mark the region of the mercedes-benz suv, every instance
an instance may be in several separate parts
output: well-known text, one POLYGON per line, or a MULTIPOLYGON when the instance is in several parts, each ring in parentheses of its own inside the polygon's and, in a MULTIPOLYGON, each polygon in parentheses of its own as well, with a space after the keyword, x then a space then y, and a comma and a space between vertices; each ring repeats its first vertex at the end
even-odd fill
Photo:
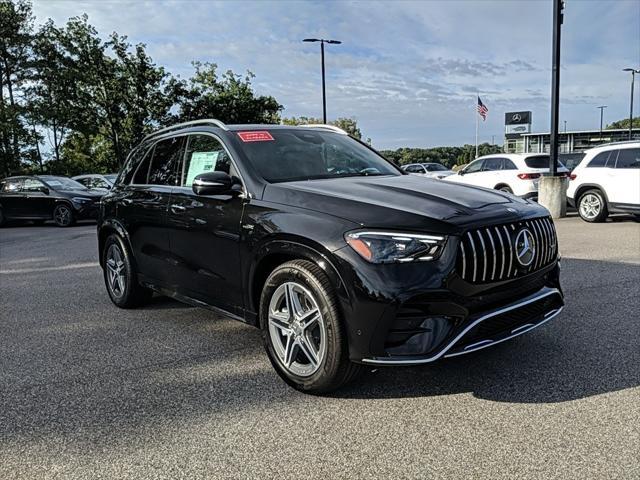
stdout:
POLYGON ((422 178, 407 174, 365 144, 330 126, 226 125, 216 120, 202 120, 163 129, 147 137, 132 151, 112 190, 102 200, 98 229, 99 251, 107 292, 117 307, 129 308, 143 304, 154 292, 218 312, 260 328, 268 357, 282 378, 297 389, 315 393, 333 390, 353 379, 365 365, 416 365, 473 352, 528 332, 555 317, 563 308, 556 233, 546 210, 535 203, 498 191, 422 178))

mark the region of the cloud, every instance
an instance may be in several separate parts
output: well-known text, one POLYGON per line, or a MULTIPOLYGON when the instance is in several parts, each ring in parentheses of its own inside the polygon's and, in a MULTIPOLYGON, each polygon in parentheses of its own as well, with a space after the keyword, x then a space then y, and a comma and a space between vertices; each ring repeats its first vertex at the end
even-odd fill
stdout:
MULTIPOLYGON (((256 74, 254 85, 260 93, 273 95, 286 106, 285 115, 319 116, 321 111, 319 45, 300 42, 305 37, 338 38, 344 44, 326 46, 328 116, 356 116, 364 133, 380 148, 473 143, 475 128, 475 95, 479 92, 490 111, 488 121, 482 123, 481 140, 502 139, 504 111, 527 109, 534 110, 534 130, 547 130, 551 72, 551 2, 532 1, 326 2, 211 2, 207 1, 99 2, 35 1, 34 9, 40 22, 51 16, 58 23, 87 11, 91 21, 104 36, 115 30, 128 36, 132 42, 145 42, 152 57, 170 71, 183 77, 191 74, 191 60, 216 62, 222 70, 232 69, 239 73, 250 70, 256 74)), ((640 65, 640 3, 635 0, 610 0, 598 2, 567 2, 563 32, 563 66, 561 74, 561 119, 568 121, 569 128, 596 128, 596 105, 607 104, 610 122, 627 115, 629 79, 620 71, 624 66, 640 65)))

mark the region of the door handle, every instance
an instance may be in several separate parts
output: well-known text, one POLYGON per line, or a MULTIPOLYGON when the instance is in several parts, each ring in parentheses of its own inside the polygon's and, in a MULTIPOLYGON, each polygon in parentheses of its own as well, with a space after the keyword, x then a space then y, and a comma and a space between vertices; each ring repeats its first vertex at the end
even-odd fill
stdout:
POLYGON ((186 207, 180 205, 174 204, 170 206, 171 211, 176 214, 182 213, 186 211, 186 207))

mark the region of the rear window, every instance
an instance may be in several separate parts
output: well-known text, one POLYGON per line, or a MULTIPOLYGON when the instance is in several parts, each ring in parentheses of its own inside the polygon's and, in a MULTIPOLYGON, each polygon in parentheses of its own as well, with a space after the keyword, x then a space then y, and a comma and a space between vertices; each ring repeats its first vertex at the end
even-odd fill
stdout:
POLYGON ((550 158, 548 155, 540 155, 538 156, 533 156, 525 158, 525 163, 527 167, 532 168, 549 168, 550 158))
POLYGON ((373 151, 346 135, 316 130, 290 129, 274 129, 267 132, 235 132, 237 141, 254 168, 268 182, 278 182, 322 179, 355 176, 396 175, 401 174, 394 166, 373 151))

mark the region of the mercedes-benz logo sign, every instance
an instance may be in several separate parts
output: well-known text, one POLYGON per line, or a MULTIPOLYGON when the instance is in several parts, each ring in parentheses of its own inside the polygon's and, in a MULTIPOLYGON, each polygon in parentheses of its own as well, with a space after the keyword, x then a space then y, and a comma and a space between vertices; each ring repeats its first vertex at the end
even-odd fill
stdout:
POLYGON ((517 235, 515 239, 515 245, 516 259, 522 266, 527 267, 533 262, 535 255, 535 240, 530 230, 523 228, 517 235))
POLYGON ((522 119, 521 115, 516 113, 512 115, 512 121, 517 122, 521 121, 522 119))

